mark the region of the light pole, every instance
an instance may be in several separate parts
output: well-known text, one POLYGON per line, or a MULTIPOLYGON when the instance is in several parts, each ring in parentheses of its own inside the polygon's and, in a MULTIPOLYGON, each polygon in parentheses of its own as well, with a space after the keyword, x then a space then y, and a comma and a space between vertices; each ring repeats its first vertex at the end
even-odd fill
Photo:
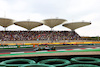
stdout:
POLYGON ((98 40, 99 42, 99 36, 97 36, 98 40))

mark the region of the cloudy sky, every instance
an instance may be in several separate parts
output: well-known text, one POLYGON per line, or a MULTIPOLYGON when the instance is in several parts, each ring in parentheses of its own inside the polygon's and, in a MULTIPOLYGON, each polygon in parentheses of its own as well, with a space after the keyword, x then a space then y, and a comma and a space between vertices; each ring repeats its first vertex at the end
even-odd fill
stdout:
MULTIPOLYGON (((100 0, 0 0, 0 15, 1 19, 3 17, 4 19, 4 17, 12 19, 16 21, 25 21, 29 19, 32 21, 41 21, 45 19, 55 18, 57 17, 61 19, 65 19, 68 21, 65 23, 76 22, 83 21, 83 20, 87 22, 90 22, 90 20, 92 24, 75 30, 80 36, 100 36, 100 30, 99 32, 100 26, 100 0)), ((23 28, 15 25, 10 25, 12 26, 7 27, 7 30, 27 30, 23 28)), ((47 26, 44 25, 33 29, 31 30, 49 30, 51 29, 47 26)), ((60 25, 55 27, 54 26, 53 30, 66 30, 70 31, 70 29, 63 27, 60 25)), ((4 30, 4 28, 0 26, 0 30, 4 30)))

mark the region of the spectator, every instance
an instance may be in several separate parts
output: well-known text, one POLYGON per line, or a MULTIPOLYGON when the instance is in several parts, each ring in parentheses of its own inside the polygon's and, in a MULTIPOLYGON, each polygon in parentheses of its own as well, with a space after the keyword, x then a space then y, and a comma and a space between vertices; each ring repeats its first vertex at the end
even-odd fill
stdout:
POLYGON ((76 32, 72 31, 0 31, 0 40, 3 41, 24 41, 37 40, 37 39, 40 40, 50 40, 54 41, 63 40, 75 40, 80 39, 80 37, 76 32))

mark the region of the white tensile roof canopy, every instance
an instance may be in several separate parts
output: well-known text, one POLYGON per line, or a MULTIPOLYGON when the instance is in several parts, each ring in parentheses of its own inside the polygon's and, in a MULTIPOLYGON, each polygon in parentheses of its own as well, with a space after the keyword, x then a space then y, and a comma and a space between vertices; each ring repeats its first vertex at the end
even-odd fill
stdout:
POLYGON ((16 22, 13 24, 26 28, 28 30, 32 30, 30 29, 43 25, 42 23, 34 21, 19 21, 21 22, 16 22))
MULTIPOLYGON (((65 22, 66 21, 68 20, 56 18, 52 19, 47 19, 43 20, 43 23, 34 21, 23 21, 15 22, 14 24, 14 20, 6 18, 0 18, 0 26, 4 27, 6 30, 6 26, 7 27, 13 24, 26 28, 27 30, 31 30, 33 28, 40 26, 44 24, 48 26, 52 29, 52 28, 65 22)), ((64 26, 72 30, 74 30, 78 28, 86 26, 92 24, 90 22, 86 22, 82 21, 84 22, 76 22, 66 23, 61 26, 64 26)))
POLYGON ((13 24, 14 21, 12 19, 4 18, 0 18, 0 25, 6 28, 7 27, 13 24))
POLYGON ((60 19, 45 19, 47 20, 43 20, 44 24, 50 27, 51 28, 52 28, 58 25, 63 23, 64 22, 68 20, 60 19))
POLYGON ((86 26, 92 24, 89 22, 76 22, 72 23, 67 23, 62 25, 72 30, 74 30, 78 28, 86 26))

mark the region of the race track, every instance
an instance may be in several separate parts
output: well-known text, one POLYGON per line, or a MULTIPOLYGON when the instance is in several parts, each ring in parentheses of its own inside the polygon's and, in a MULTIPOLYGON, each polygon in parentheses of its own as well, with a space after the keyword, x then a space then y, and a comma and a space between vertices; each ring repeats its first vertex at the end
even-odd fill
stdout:
MULTIPOLYGON (((82 45, 80 46, 56 46, 56 50, 68 49, 72 49, 85 48, 89 48, 96 47, 100 47, 100 45, 94 45, 96 46, 92 45, 82 45)), ((13 52, 20 52, 29 51, 33 51, 36 47, 32 48, 23 48, 11 49, 0 49, 0 53, 13 52)))

